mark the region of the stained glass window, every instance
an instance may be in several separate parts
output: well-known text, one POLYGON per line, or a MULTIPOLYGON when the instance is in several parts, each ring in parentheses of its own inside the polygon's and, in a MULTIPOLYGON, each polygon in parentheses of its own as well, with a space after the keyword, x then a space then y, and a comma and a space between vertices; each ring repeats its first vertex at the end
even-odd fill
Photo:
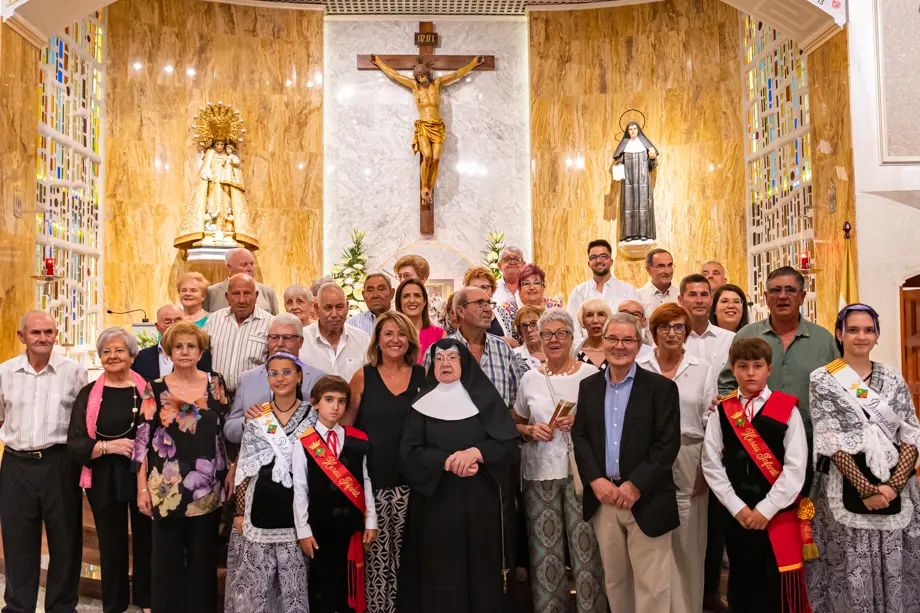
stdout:
POLYGON ((50 257, 55 259, 55 279, 36 282, 36 307, 47 310, 56 318, 59 329, 59 343, 71 357, 82 360, 95 351, 94 345, 99 326, 102 321, 101 228, 104 108, 105 12, 98 11, 89 17, 68 27, 59 35, 51 38, 41 54, 40 89, 41 93, 37 148, 37 207, 35 226, 37 237, 34 258, 36 275, 43 275, 45 271, 44 259, 50 257))
MULTIPOLYGON (((806 251, 814 258, 814 229, 812 180, 812 150, 806 57, 796 44, 754 17, 741 15, 742 43, 745 55, 742 69, 744 114, 746 125, 745 159, 746 163, 749 270, 749 290, 757 320, 766 317, 767 310, 763 295, 767 276, 773 270, 782 266, 799 267, 801 252, 806 251)), ((816 317, 815 280, 813 272, 802 271, 806 279, 805 316, 813 321, 816 317)))

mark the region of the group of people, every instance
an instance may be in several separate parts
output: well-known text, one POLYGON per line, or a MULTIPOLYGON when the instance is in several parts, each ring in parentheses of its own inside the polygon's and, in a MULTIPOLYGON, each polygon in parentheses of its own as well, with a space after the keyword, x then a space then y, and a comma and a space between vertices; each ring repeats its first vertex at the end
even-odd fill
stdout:
POLYGON ((178 278, 179 304, 157 310, 158 344, 140 351, 135 336, 117 326, 103 331, 95 343, 102 371, 92 383, 81 366, 55 352, 56 322, 43 310, 26 313, 17 334, 26 352, 0 365, 0 436, 5 444, 0 472, 0 515, 6 576, 5 613, 36 610, 43 524, 49 553, 45 610, 75 611, 80 572, 83 492, 89 501, 98 534, 104 612, 123 613, 131 603, 153 613, 204 613, 217 610, 218 566, 227 542, 224 606, 229 613, 508 612, 510 583, 530 578, 534 611, 629 612, 895 613, 920 610, 920 492, 916 477, 920 428, 905 381, 896 371, 870 359, 879 335, 879 317, 869 305, 850 304, 839 313, 833 333, 803 318, 804 278, 789 266, 772 271, 765 286, 769 317, 752 323, 745 294, 715 261, 675 283, 673 257, 661 248, 646 255, 649 283, 638 289, 612 275, 613 248, 598 239, 586 247, 592 278, 574 289, 565 304, 545 294, 545 272, 512 246, 500 252, 500 280, 486 267, 472 267, 447 301, 427 293, 428 263, 418 255, 401 258, 390 273, 371 272, 363 283, 366 311, 350 318, 344 292, 329 278, 285 289, 280 303, 273 290, 254 281, 254 256, 243 248, 227 253, 228 278, 213 286, 195 272, 178 278), (728 601, 719 590, 727 555, 728 601))

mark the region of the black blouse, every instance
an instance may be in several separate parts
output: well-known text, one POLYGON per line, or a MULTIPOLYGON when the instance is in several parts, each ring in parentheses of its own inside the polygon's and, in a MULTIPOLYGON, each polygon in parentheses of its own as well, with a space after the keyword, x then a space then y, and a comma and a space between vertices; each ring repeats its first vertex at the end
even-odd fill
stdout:
POLYGON ((86 420, 89 395, 95 383, 90 383, 80 390, 74 402, 68 434, 68 448, 76 461, 92 469, 92 487, 87 490, 87 496, 94 505, 115 502, 132 502, 136 500, 136 475, 131 472, 131 458, 116 454, 107 454, 95 459, 91 458, 95 442, 124 438, 135 439, 136 427, 140 422, 139 413, 142 397, 134 386, 124 388, 104 386, 96 427, 96 439, 89 437, 86 420))
POLYGON ((398 468, 398 454, 399 444, 409 410, 424 381, 425 373, 423 366, 413 366, 407 390, 398 395, 392 394, 380 375, 377 367, 366 365, 364 369, 364 390, 359 407, 355 427, 366 433, 372 447, 368 459, 368 467, 374 491, 404 485, 405 481, 398 468))

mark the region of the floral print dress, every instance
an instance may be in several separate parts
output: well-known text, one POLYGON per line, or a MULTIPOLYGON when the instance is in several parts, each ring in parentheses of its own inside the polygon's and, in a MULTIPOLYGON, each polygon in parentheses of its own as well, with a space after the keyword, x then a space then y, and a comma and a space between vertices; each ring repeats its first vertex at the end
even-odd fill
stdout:
POLYGON ((193 517, 206 515, 220 508, 226 497, 223 485, 228 469, 223 430, 224 422, 230 408, 222 376, 216 373, 210 373, 210 381, 205 394, 191 402, 181 398, 171 391, 164 378, 150 382, 146 389, 140 411, 143 422, 137 429, 133 459, 137 468, 146 457, 148 476, 147 481, 155 520, 170 517, 193 517))

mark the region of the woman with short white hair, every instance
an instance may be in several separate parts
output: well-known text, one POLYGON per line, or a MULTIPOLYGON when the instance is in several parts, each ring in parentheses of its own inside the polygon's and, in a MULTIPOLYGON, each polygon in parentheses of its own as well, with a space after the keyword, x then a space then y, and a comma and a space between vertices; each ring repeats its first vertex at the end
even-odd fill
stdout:
POLYGON ((573 357, 574 322, 570 314, 562 308, 549 308, 539 317, 537 327, 546 361, 522 376, 512 415, 522 436, 527 440, 522 449, 523 499, 530 532, 529 542, 534 613, 566 610, 570 595, 565 566, 565 547, 569 548, 576 588, 576 609, 580 612, 606 613, 607 609, 601 561, 593 527, 583 519, 580 483, 572 454, 571 431, 581 381, 599 371, 594 366, 580 362, 573 357))
POLYGON ((587 336, 575 350, 576 360, 592 365, 603 371, 607 366, 603 345, 603 332, 607 319, 612 316, 613 312, 606 300, 602 298, 594 298, 583 303, 579 309, 578 315, 580 325, 586 331, 587 336))
POLYGON ((296 284, 290 286, 284 291, 283 296, 284 305, 286 312, 296 316, 301 322, 304 327, 308 326, 315 321, 314 314, 314 294, 306 286, 296 284))
POLYGON ((100 561, 102 569, 102 600, 105 613, 120 613, 126 611, 131 602, 149 612, 151 595, 151 520, 139 512, 137 505, 136 476, 130 471, 136 428, 143 421, 138 415, 147 381, 130 369, 139 349, 135 337, 119 327, 110 327, 100 333, 95 347, 104 371, 96 381, 85 386, 78 394, 73 406, 68 435, 68 447, 75 459, 83 465, 80 483, 85 490, 94 518, 99 543, 100 561), (129 579, 129 533, 133 550, 133 582, 129 579))

